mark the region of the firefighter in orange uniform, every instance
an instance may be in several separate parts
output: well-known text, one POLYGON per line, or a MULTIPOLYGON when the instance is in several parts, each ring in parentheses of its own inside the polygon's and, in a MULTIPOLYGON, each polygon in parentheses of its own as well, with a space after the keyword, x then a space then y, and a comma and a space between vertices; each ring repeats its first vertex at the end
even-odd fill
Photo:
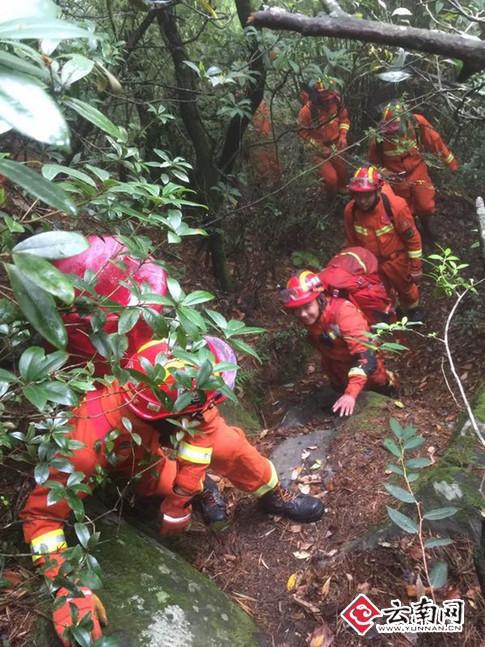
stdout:
POLYGON ((395 377, 385 369, 383 362, 378 353, 368 347, 369 339, 367 335, 369 329, 366 319, 360 310, 349 301, 343 298, 326 295, 317 275, 305 270, 298 275, 290 278, 285 289, 280 291, 280 297, 285 308, 292 312, 307 329, 310 342, 317 348, 321 355, 323 369, 327 375, 334 390, 340 394, 333 406, 333 411, 341 416, 352 415, 357 398, 363 389, 373 390, 389 395, 395 392, 395 377))
POLYGON ((273 142, 273 132, 269 109, 263 98, 257 109, 253 116, 252 123, 253 128, 256 135, 256 141, 251 150, 252 163, 257 178, 276 183, 281 178, 281 170, 277 155, 276 148, 273 142))
POLYGON ((422 275, 422 257, 421 238, 413 217, 405 200, 395 195, 388 185, 384 184, 381 175, 375 167, 360 167, 350 181, 349 188, 352 199, 346 206, 344 212, 344 224, 347 246, 363 246, 372 252, 378 259, 380 272, 388 288, 397 292, 401 311, 412 321, 422 321, 423 313, 419 305, 419 290, 417 285, 422 275))
POLYGON ((458 162, 443 141, 440 135, 423 115, 409 112, 403 102, 392 102, 385 107, 379 127, 382 140, 378 142, 375 137, 370 140, 368 154, 370 162, 388 172, 394 192, 406 200, 414 216, 419 217, 425 238, 431 242, 433 237, 430 221, 435 212, 435 190, 422 155, 423 150, 441 158, 453 173, 459 168, 458 162))
MULTIPOLYGON (((165 536, 178 534, 186 529, 191 521, 192 503, 211 479, 205 477, 207 468, 230 480, 235 486, 258 497, 260 506, 266 512, 286 516, 299 522, 318 521, 324 513, 323 505, 317 497, 285 492, 280 485, 274 466, 249 443, 241 429, 228 425, 215 406, 222 398, 216 390, 207 391, 205 402, 200 400, 200 392, 195 387, 187 392, 193 395, 192 403, 181 412, 175 413, 162 404, 163 396, 174 402, 179 395, 173 372, 187 370, 187 365, 173 357, 166 342, 154 340, 146 344, 130 358, 127 368, 148 376, 146 367, 150 364, 154 371, 160 397, 145 383, 121 385, 115 381, 108 386, 88 393, 81 405, 73 411, 72 430, 67 437, 82 444, 68 459, 75 471, 84 473, 83 490, 76 495, 83 498, 93 490, 90 479, 99 467, 106 469, 113 475, 134 480, 137 495, 161 497, 161 534, 165 536), (168 458, 160 444, 170 446, 170 432, 181 430, 167 422, 166 418, 173 416, 188 418, 190 429, 176 445, 176 459, 168 458), (114 430, 121 432, 114 442, 115 464, 106 447, 107 435, 114 430), (134 442, 134 434, 138 434, 140 442, 134 442)), ((49 502, 48 496, 51 491, 46 485, 37 485, 31 493, 21 514, 25 541, 31 545, 34 563, 40 566, 48 579, 55 580, 64 562, 64 552, 67 547, 62 526, 70 513, 70 508, 64 497, 49 502)), ((56 595, 59 601, 53 615, 55 629, 64 645, 71 644, 64 631, 76 624, 71 614, 70 604, 77 608, 79 620, 90 612, 93 621, 92 638, 101 636, 100 620, 106 617, 98 597, 85 587, 81 587, 82 595, 71 593, 61 586, 56 595)), ((223 500, 212 480, 212 494, 201 508, 208 523, 227 521, 223 500)), ((214 337, 206 337, 208 355, 214 364, 228 361, 235 364, 234 354, 226 343, 214 337)), ((50 469, 49 480, 65 485, 70 474, 50 469)), ((223 382, 231 388, 235 385, 235 371, 228 370, 222 373, 223 382)))
MULTIPOLYGON (((299 134, 308 149, 313 155, 314 164, 319 164, 318 171, 322 180, 326 187, 328 198, 333 199, 339 191, 345 192, 348 179, 346 164, 342 156, 336 153, 347 147, 347 136, 350 126, 350 121, 341 96, 335 89, 325 88, 321 81, 311 81, 307 87, 307 93, 308 99, 299 112, 298 119, 299 134)), ((300 94, 300 99, 305 96, 303 90, 300 94)))

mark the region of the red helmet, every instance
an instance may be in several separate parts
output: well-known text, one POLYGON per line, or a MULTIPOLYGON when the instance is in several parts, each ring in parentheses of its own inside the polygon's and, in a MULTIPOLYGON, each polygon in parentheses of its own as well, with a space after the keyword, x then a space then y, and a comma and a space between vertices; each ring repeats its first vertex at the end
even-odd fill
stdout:
POLYGON ((335 90, 335 80, 328 78, 325 83, 320 79, 310 81, 307 86, 310 100, 315 103, 320 104, 325 104, 335 99, 339 96, 335 90))
POLYGON ((297 308, 313 301, 322 293, 323 289, 319 278, 315 273, 305 270, 297 276, 292 276, 288 281, 286 289, 280 290, 280 298, 285 308, 297 308))
POLYGON ((381 120, 379 123, 379 131, 386 135, 394 135, 403 129, 403 121, 402 117, 406 114, 406 109, 403 103, 395 102, 391 102, 385 106, 381 120))
MULTIPOLYGON (((216 391, 205 391, 206 398, 204 402, 199 401, 197 393, 194 393, 194 401, 181 411, 175 413, 164 405, 150 387, 128 383, 123 393, 123 397, 129 408, 139 417, 146 420, 156 420, 178 415, 193 413, 206 408, 209 403, 223 401, 226 397, 216 391)), ((175 402, 181 393, 177 386, 175 378, 168 369, 183 369, 189 365, 184 360, 173 357, 168 344, 166 340, 152 340, 141 347, 128 361, 126 369, 135 369, 142 373, 146 372, 142 360, 146 360, 152 365, 162 364, 164 371, 163 381, 159 384, 160 394, 166 396, 175 402)), ((214 356, 214 364, 225 362, 236 364, 237 360, 234 351, 227 343, 215 337, 205 336, 207 346, 214 356)), ((236 370, 224 370, 221 377, 231 390, 235 386, 236 370)))
POLYGON ((349 192, 373 192, 382 188, 383 183, 383 179, 377 168, 373 166, 368 167, 360 167, 355 173, 348 185, 349 192))

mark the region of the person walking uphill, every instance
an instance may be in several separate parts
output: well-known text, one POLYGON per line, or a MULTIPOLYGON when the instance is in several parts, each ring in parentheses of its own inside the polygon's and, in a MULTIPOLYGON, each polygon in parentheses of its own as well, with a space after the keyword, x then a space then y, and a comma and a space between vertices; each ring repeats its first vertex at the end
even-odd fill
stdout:
POLYGON ((348 178, 346 163, 342 156, 336 153, 347 147, 347 136, 350 126, 350 121, 341 96, 336 90, 325 87, 321 81, 311 81, 307 87, 307 96, 300 92, 300 98, 308 96, 308 99, 299 112, 298 119, 299 135, 312 155, 314 164, 319 164, 318 171, 327 191, 327 196, 330 201, 336 196, 338 191, 345 191, 348 178))
POLYGON ((394 181, 390 178, 394 192, 406 200, 414 216, 419 217, 424 237, 427 242, 433 242, 434 238, 430 221, 435 212, 435 189, 429 175, 427 165, 423 158, 423 152, 428 152, 442 159, 451 171, 455 172, 459 167, 459 163, 443 141, 440 135, 423 115, 410 112, 402 101, 396 101, 385 106, 379 126, 381 141, 370 138, 368 156, 372 164, 382 168, 392 176, 396 176, 394 181))
POLYGON ((411 321, 421 321, 424 315, 419 307, 419 289, 417 284, 422 275, 422 253, 421 238, 413 217, 404 199, 396 196, 388 186, 384 185, 382 177, 375 167, 360 167, 349 182, 349 190, 353 199, 346 205, 344 212, 344 225, 347 246, 362 246, 371 251, 378 258, 379 270, 388 288, 394 290, 398 294, 400 309, 411 321))
POLYGON ((269 109, 264 98, 259 105, 253 116, 252 125, 254 132, 256 136, 256 140, 251 148, 251 154, 253 169, 258 180, 261 181, 276 183, 281 179, 281 168, 279 162, 275 145, 273 142, 273 131, 269 109))
POLYGON ((323 369, 327 375, 334 390, 340 394, 333 406, 333 411, 341 416, 352 415, 358 396, 363 389, 374 390, 391 396, 395 390, 395 377, 386 370, 379 354, 369 348, 369 328, 363 313, 347 299, 326 295, 318 275, 305 270, 298 275, 290 278, 285 289, 280 291, 280 298, 285 308, 292 312, 307 329, 310 342, 317 348, 321 355, 323 369))
MULTIPOLYGON (((68 459, 75 471, 84 473, 83 488, 76 496, 84 497, 93 489, 91 477, 101 468, 116 476, 133 481, 136 495, 161 497, 160 531, 163 536, 175 535, 184 531, 190 524, 193 504, 204 488, 213 494, 201 506, 206 523, 226 520, 225 506, 214 482, 208 487, 206 474, 208 468, 231 481, 234 486, 257 497, 261 508, 268 513, 282 515, 301 523, 317 521, 323 516, 324 506, 318 498, 307 495, 289 493, 280 486, 274 466, 251 445, 241 429, 227 424, 215 405, 225 398, 216 390, 205 391, 205 398, 191 376, 195 370, 174 357, 166 341, 153 340, 142 347, 129 359, 126 368, 141 379, 123 386, 114 380, 109 386, 90 392, 80 406, 72 412, 70 439, 79 443, 68 459), (193 399, 182 411, 173 412, 173 404, 181 395, 177 375, 185 375, 184 383, 196 385, 183 391, 193 399), (171 460, 161 446, 171 446, 171 434, 181 433, 181 428, 167 421, 169 417, 185 421, 183 437, 175 444, 176 457, 171 460), (114 441, 108 437, 113 430, 119 430, 114 441)), ((45 576, 53 583, 54 588, 59 585, 58 575, 63 576, 64 551, 67 547, 62 526, 71 512, 65 498, 50 500, 51 489, 44 484, 35 486, 21 514, 25 541, 30 544, 34 563, 42 568, 45 576)), ((70 645, 69 630, 90 612, 92 623, 92 638, 98 638, 102 632, 98 616, 104 617, 101 602, 87 587, 81 587, 81 592, 70 592, 63 586, 57 590, 53 619, 56 631, 64 645, 70 645)), ((223 362, 235 363, 234 353, 226 343, 214 337, 206 337, 207 353, 213 365, 223 362)), ((211 390, 224 383, 232 390, 235 380, 235 370, 222 372, 222 382, 213 375, 211 390)), ((50 484, 66 485, 69 474, 51 468, 49 475, 50 484)))

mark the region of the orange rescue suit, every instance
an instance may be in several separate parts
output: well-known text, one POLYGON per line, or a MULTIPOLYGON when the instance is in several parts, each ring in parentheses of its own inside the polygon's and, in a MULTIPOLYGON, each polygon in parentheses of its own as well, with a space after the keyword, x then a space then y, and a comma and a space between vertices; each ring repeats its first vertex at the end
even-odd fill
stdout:
POLYGON ((365 345, 370 339, 364 334, 369 331, 368 324, 360 310, 350 302, 342 298, 329 297, 326 301, 321 314, 317 322, 308 327, 309 340, 320 352, 322 360, 322 366, 334 389, 357 398, 362 389, 378 390, 387 385, 389 381, 382 359, 365 345))
POLYGON ((252 124, 255 134, 257 135, 255 144, 251 148, 251 154, 252 162, 256 176, 263 179, 275 182, 279 180, 281 175, 281 170, 276 151, 275 145, 269 141, 273 139, 273 132, 269 109, 265 101, 262 100, 253 116, 252 124))
POLYGON ((385 136, 382 142, 377 142, 374 138, 370 140, 368 153, 369 159, 374 165, 387 169, 390 173, 404 174, 392 184, 394 192, 405 199, 414 215, 420 217, 433 215, 435 211, 435 190, 428 172, 427 166, 422 156, 423 150, 440 157, 452 171, 457 171, 459 164, 443 141, 439 133, 434 129, 426 118, 419 114, 413 114, 404 134, 385 136))
POLYGON ((411 276, 411 272, 417 273, 421 270, 422 260, 422 248, 421 237, 409 208, 403 198, 396 196, 386 184, 382 192, 378 194, 378 202, 372 211, 366 212, 359 209, 353 199, 346 206, 344 212, 344 224, 347 246, 362 246, 372 252, 378 259, 380 272, 388 289, 394 289, 399 298, 400 304, 403 309, 415 308, 419 302, 419 290, 411 276), (383 201, 387 198, 392 218, 387 213, 383 201))
POLYGON ((314 156, 314 165, 319 164, 318 171, 330 195, 335 195, 338 190, 345 190, 348 179, 346 163, 342 157, 336 154, 337 148, 344 148, 347 144, 347 136, 350 126, 350 122, 347 110, 342 102, 341 96, 335 92, 331 92, 331 98, 323 105, 316 105, 310 100, 300 109, 298 117, 299 135, 314 156))
MULTIPOLYGON (((215 406, 192 418, 199 421, 196 435, 187 435, 176 445, 176 459, 168 458, 160 444, 170 445, 169 434, 180 429, 167 422, 167 432, 161 432, 134 415, 125 403, 118 382, 107 387, 91 392, 73 413, 70 439, 82 443, 82 447, 74 450, 69 460, 76 470, 85 473, 85 491, 75 495, 84 498, 93 489, 90 479, 99 467, 105 468, 111 475, 134 479, 135 492, 139 495, 165 497, 161 508, 170 509, 171 500, 176 503, 183 498, 174 493, 175 486, 194 495, 200 492, 207 467, 228 479, 239 489, 261 496, 275 487, 278 481, 274 466, 249 443, 241 429, 227 424, 215 406), (107 452, 107 435, 114 430, 121 432, 114 442, 113 451, 107 452), (139 435, 141 443, 137 444, 126 430, 125 417, 131 422, 132 432, 139 435)), ((31 493, 21 514, 25 541, 31 544, 34 562, 42 563, 44 554, 59 564, 63 562, 61 553, 67 547, 63 532, 63 524, 72 511, 64 498, 51 503, 47 498, 52 489, 38 484, 31 493)), ((49 479, 66 485, 69 474, 51 469, 49 479)), ((45 574, 55 576, 59 567, 45 574)))

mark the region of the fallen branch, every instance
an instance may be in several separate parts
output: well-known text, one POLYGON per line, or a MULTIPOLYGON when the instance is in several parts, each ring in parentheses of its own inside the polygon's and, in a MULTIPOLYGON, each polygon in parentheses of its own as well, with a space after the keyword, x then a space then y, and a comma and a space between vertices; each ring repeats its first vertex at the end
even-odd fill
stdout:
POLYGON ((294 31, 306 36, 316 37, 321 36, 335 37, 407 48, 459 59, 465 61, 473 73, 485 68, 485 43, 476 37, 449 34, 445 32, 404 26, 343 16, 334 17, 326 16, 310 17, 300 13, 292 13, 274 7, 268 10, 254 12, 247 22, 257 27, 265 27, 276 30, 294 31))

